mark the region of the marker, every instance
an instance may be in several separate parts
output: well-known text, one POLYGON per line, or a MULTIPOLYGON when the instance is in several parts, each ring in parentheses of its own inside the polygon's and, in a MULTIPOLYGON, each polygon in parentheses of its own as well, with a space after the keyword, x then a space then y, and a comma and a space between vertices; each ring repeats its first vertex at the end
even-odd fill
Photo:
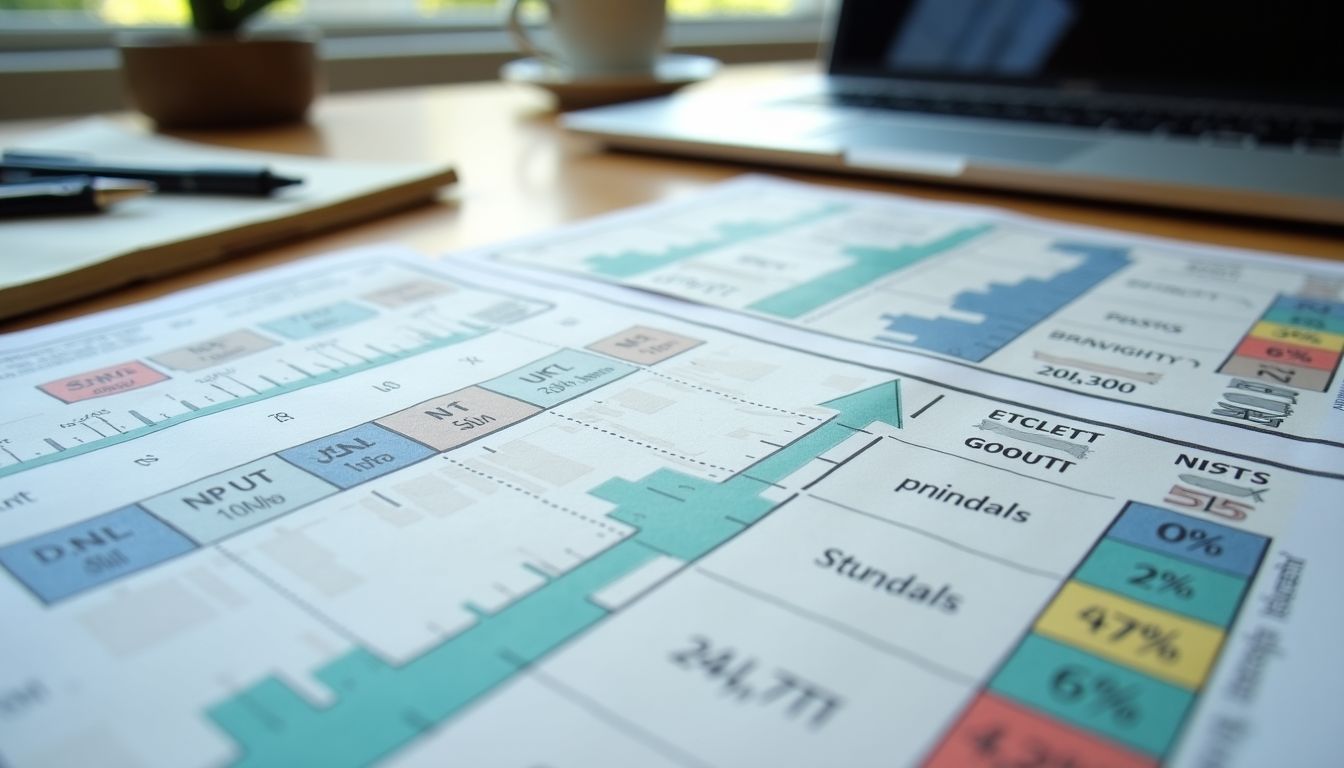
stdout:
POLYGON ((274 190, 302 183, 301 179, 275 175, 265 166, 172 167, 102 164, 79 156, 11 151, 6 151, 0 159, 0 177, 7 181, 19 181, 38 177, 81 175, 125 179, 135 179, 152 182, 159 192, 253 196, 269 196, 274 190))
POLYGON ((150 194, 155 190, 155 185, 148 181, 82 176, 68 176, 57 178, 47 178, 15 183, 0 184, 0 217, 101 212, 111 205, 150 194))

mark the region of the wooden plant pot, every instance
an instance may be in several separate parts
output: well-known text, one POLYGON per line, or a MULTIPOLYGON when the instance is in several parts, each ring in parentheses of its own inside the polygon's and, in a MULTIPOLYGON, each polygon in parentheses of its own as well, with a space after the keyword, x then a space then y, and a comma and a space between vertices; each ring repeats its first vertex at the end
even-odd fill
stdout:
POLYGON ((123 75, 133 104, 163 128, 201 128, 257 126, 302 121, 318 89, 316 43, 312 36, 295 34, 282 37, 197 37, 186 35, 131 36, 119 41, 123 75))

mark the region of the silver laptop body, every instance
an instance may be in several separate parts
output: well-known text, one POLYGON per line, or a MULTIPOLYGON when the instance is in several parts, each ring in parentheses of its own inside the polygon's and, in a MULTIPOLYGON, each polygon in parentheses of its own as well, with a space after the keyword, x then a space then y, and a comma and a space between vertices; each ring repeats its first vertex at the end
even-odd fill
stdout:
POLYGON ((616 147, 774 164, 1344 225, 1344 46, 1331 39, 1325 3, 1167 0, 845 0, 836 19, 826 75, 783 82, 770 89, 711 89, 568 114, 563 125, 616 147))

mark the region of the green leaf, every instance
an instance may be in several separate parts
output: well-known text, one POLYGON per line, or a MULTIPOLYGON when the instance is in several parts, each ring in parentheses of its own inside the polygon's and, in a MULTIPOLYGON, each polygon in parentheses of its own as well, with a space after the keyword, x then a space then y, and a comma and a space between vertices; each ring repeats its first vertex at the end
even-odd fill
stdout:
POLYGON ((188 0, 192 18, 193 27, 199 32, 209 34, 235 33, 253 16, 272 4, 276 0, 188 0))

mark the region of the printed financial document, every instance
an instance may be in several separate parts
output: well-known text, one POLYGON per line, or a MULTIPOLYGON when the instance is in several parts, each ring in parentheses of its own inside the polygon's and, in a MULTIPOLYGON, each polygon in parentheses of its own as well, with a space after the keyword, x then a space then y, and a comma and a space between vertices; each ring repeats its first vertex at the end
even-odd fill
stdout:
POLYGON ((1333 756, 1341 668, 1331 660, 1344 617, 1337 595, 1344 481, 1336 372, 1343 270, 1141 243, 966 211, 751 179, 678 201, 441 262, 388 246, 306 261, 144 304, 0 339, 0 645, 0 764, 7 766, 816 766, 1125 766, 1319 764, 1333 756), (1194 312, 1201 290, 1221 321, 1194 312))
POLYGON ((1344 415, 1335 385, 1344 339, 1344 273, 1336 264, 1248 256, 1103 231, 1064 227, 991 209, 912 202, 901 198, 749 178, 684 201, 596 221, 569 234, 498 249, 493 258, 675 296, 825 337, 932 358, 1105 401, 1127 403, 1344 447, 1344 415), (1239 389, 1241 379, 1256 383, 1255 389, 1239 389))

